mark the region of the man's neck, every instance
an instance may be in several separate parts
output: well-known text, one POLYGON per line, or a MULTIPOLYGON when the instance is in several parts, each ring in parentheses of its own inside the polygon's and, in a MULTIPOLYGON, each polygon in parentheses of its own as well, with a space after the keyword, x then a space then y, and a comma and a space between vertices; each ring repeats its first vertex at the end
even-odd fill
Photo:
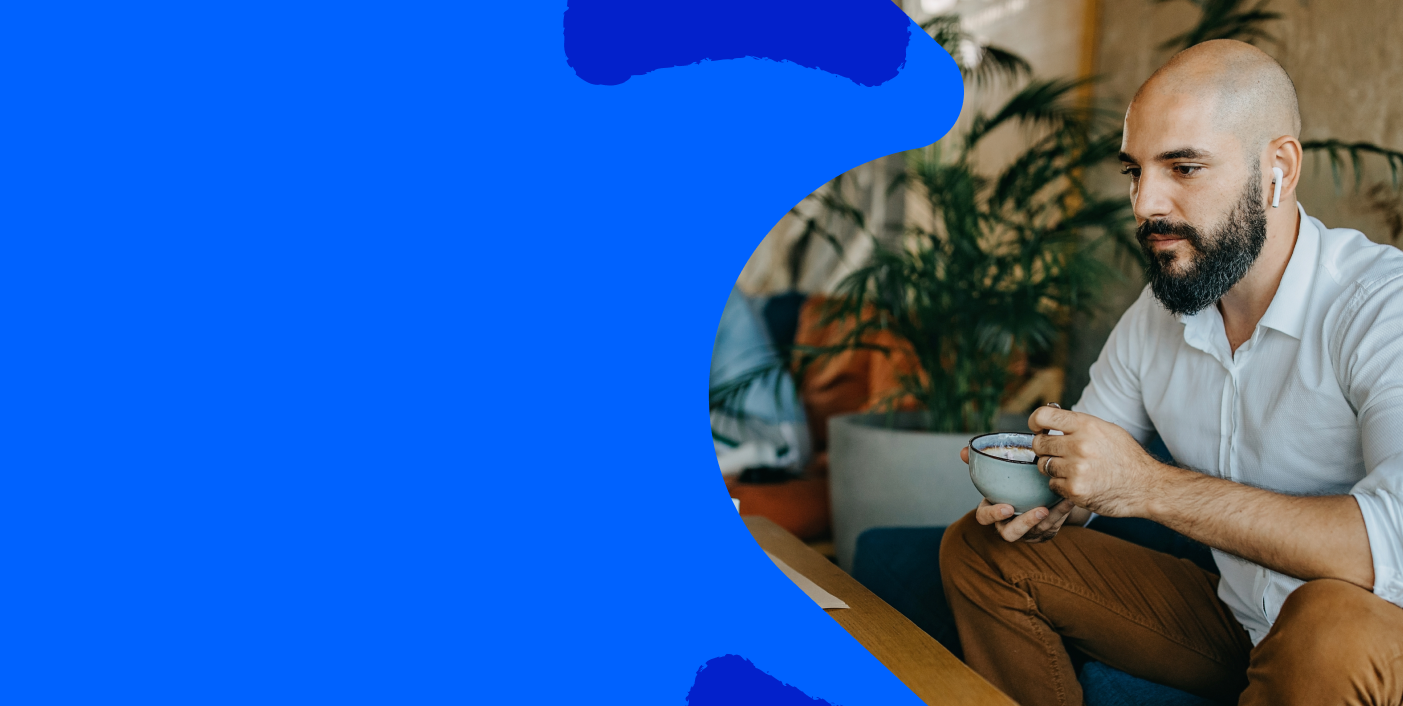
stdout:
POLYGON ((1293 198, 1290 203, 1282 203, 1281 207, 1268 215, 1266 241, 1260 254, 1247 273, 1217 304, 1223 319, 1227 337, 1233 353, 1250 338, 1272 302, 1292 255, 1299 230, 1300 215, 1293 198))

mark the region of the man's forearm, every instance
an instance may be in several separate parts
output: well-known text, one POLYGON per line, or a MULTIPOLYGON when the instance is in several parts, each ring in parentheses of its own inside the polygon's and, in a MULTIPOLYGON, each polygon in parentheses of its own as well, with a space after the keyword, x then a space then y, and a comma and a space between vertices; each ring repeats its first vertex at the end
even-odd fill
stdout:
POLYGON ((1106 515, 1148 517, 1203 543, 1287 575, 1303 579, 1336 578, 1373 590, 1373 559, 1362 514, 1355 499, 1349 496, 1300 497, 1283 495, 1163 464, 1153 459, 1124 429, 1094 416, 1043 406, 1031 414, 1028 427, 1036 432, 1059 430, 1062 435, 1036 434, 1032 444, 1053 491, 1077 505, 1106 515))
POLYGON ((1366 528, 1356 500, 1350 496, 1297 497, 1280 494, 1170 466, 1163 466, 1162 481, 1147 506, 1147 517, 1207 545, 1299 579, 1336 578, 1373 590, 1374 575, 1366 528))

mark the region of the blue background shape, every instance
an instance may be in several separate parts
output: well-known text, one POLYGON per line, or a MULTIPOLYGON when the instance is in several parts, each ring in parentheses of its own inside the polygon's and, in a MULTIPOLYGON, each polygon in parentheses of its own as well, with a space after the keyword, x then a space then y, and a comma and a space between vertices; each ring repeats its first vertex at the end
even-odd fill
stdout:
POLYGON ((614 85, 658 69, 697 63, 750 57, 786 61, 846 77, 863 86, 878 86, 896 76, 904 62, 908 36, 913 29, 910 19, 892 2, 881 0, 715 0, 699 3, 662 3, 645 0, 571 0, 564 17, 565 50, 569 63, 583 80, 600 85, 614 85))
POLYGON ((696 678, 686 697, 687 706, 833 706, 824 700, 812 697, 758 669, 749 661, 737 655, 725 655, 708 661, 697 673, 696 678))
POLYGON ((745 59, 677 67, 604 88, 579 80, 563 55, 563 2, 77 6, 8 7, 0 48, 9 74, 0 263, 6 353, 0 451, 6 649, 4 698, 19 703, 682 703, 702 664, 735 653, 788 684, 835 704, 918 703, 911 693, 773 567, 738 520, 716 471, 705 403, 711 345, 726 296, 753 247, 794 202, 848 167, 939 138, 955 120, 963 94, 953 61, 920 31, 911 31, 904 70, 876 89, 790 63, 745 59))

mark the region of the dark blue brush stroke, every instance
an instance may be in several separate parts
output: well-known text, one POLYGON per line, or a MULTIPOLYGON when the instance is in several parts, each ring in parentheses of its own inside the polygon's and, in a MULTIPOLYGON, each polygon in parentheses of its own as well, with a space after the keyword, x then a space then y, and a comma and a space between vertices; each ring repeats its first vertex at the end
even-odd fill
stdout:
POLYGON ((810 697, 795 687, 785 684, 754 666, 749 660, 737 655, 726 655, 708 661, 698 672, 693 685, 686 698, 690 706, 833 706, 824 700, 810 697))
POLYGON ((696 3, 660 2, 653 0, 570 0, 564 16, 564 38, 567 61, 581 79, 597 85, 616 85, 658 69, 711 61, 751 57, 785 61, 845 77, 862 86, 878 86, 895 77, 904 65, 912 21, 891 0, 713 0, 696 3))

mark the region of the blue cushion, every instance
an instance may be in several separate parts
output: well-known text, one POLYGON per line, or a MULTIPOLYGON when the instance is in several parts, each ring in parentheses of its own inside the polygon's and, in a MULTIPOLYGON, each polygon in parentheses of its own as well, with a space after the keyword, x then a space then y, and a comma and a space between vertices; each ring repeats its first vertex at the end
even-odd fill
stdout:
MULTIPOLYGON (((710 386, 714 388, 737 378, 750 371, 779 361, 777 349, 771 342, 763 319, 756 312, 751 301, 737 288, 733 288, 721 316, 711 360, 710 386)), ((776 392, 772 378, 750 389, 744 401, 744 408, 747 415, 768 423, 799 422, 804 417, 791 377, 786 370, 780 373, 780 389, 776 392)))
POLYGON ((751 467, 783 467, 797 473, 807 463, 808 445, 808 429, 794 383, 787 369, 769 367, 783 362, 771 341, 764 321, 754 309, 752 302, 734 287, 722 313, 711 360, 710 387, 714 390, 758 369, 771 370, 770 374, 748 388, 736 402, 741 409, 731 409, 735 416, 714 409, 711 415, 712 429, 722 473, 735 473, 751 467))
POLYGON ((1086 706, 1213 706, 1214 702, 1182 691, 1134 677, 1098 662, 1087 662, 1078 676, 1084 692, 1084 702, 1086 706))
POLYGON ((963 655, 941 581, 938 556, 945 527, 872 528, 859 535, 856 544, 852 576, 859 582, 938 641, 958 657, 963 655))

